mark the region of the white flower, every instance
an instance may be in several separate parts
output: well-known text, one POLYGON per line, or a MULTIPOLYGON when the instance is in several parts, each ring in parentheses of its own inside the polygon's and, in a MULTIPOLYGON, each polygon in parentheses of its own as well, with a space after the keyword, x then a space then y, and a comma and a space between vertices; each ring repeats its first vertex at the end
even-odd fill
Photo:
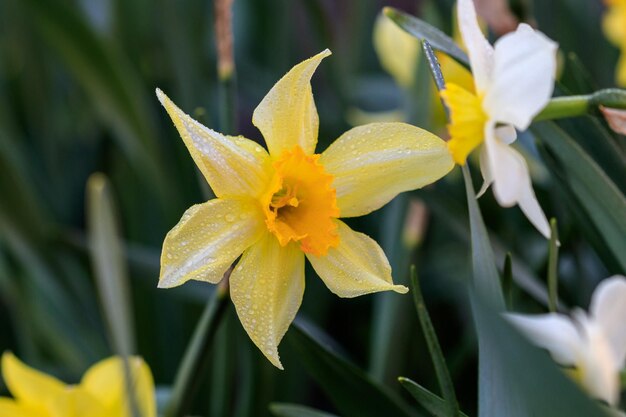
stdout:
POLYGON ((442 96, 450 110, 451 115, 449 148, 456 162, 462 166, 471 151, 483 144, 480 154, 481 170, 484 182, 480 195, 493 183, 495 198, 502 207, 509 207, 517 204, 532 223, 544 236, 549 237, 550 227, 533 191, 526 162, 520 153, 510 146, 516 138, 515 128, 525 130, 530 124, 534 116, 545 107, 552 95, 556 65, 557 44, 525 24, 520 24, 515 32, 503 36, 492 47, 481 32, 472 0, 458 0, 459 26, 463 41, 467 48, 476 90, 474 94, 453 83, 448 83, 442 96))
POLYGON ((579 309, 574 310, 571 317, 555 313, 533 316, 514 314, 507 314, 507 318, 523 333, 537 345, 548 350, 556 362, 571 369, 570 375, 580 383, 593 397, 604 401, 613 406, 618 403, 620 391, 620 370, 624 367, 626 358, 626 278, 622 276, 614 276, 601 282, 593 294, 588 314, 579 309))

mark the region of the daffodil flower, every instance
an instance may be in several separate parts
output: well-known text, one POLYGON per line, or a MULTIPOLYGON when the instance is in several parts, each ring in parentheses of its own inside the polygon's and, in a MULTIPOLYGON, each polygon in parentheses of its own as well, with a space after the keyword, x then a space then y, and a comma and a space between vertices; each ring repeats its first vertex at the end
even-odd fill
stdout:
POLYGON ((241 323, 254 343, 273 364, 282 369, 278 353, 278 345, 300 307, 304 289, 304 262, 305 256, 329 289, 341 297, 353 297, 369 293, 390 290, 405 294, 407 287, 393 284, 389 264, 382 250, 374 240, 353 230, 337 218, 362 216, 379 208, 401 192, 418 188, 436 181, 452 169, 453 163, 442 140, 426 131, 403 123, 374 123, 349 130, 321 154, 315 154, 318 130, 318 117, 309 80, 319 64, 331 52, 326 50, 291 69, 269 92, 254 111, 252 122, 261 131, 269 151, 247 138, 225 136, 202 125, 184 113, 158 89, 157 96, 169 114, 197 165, 218 198, 191 207, 164 239, 159 287, 174 287, 191 279, 217 283, 233 263, 241 256, 230 277, 230 293, 241 323))
POLYGON ((621 52, 616 71, 616 80, 618 85, 626 87, 626 0, 604 0, 608 7, 607 11, 603 20, 603 29, 608 39, 614 44, 620 48, 621 52))
POLYGON ((622 276, 614 276, 601 282, 593 294, 588 314, 579 309, 574 310, 571 317, 555 313, 533 316, 514 314, 507 314, 507 318, 535 344, 548 350, 555 361, 565 367, 570 375, 582 385, 592 396, 612 406, 618 405, 620 390, 620 370, 624 368, 626 357, 626 278, 622 276))
MULTIPOLYGON (((12 354, 7 352, 2 355, 2 374, 6 385, 14 398, 0 397, 0 416, 12 417, 131 417, 131 413, 126 389, 122 358, 112 357, 97 363, 86 371, 79 385, 67 385, 52 376, 40 372, 25 365, 12 354)), ((143 360, 133 356, 129 361, 138 410, 142 417, 156 417, 156 404, 153 379, 150 370, 143 360)))
POLYGON ((539 111, 548 103, 553 90, 557 45, 545 36, 525 24, 520 24, 515 32, 503 36, 492 47, 481 32, 472 0, 459 0, 457 6, 460 31, 469 56, 475 87, 475 94, 453 83, 448 83, 441 95, 450 110, 449 132, 451 137, 448 146, 456 163, 462 166, 471 152, 481 144, 480 159, 481 171, 484 181, 480 196, 492 183, 496 200, 503 208, 517 204, 535 227, 547 238, 550 234, 550 227, 533 191, 526 162, 520 153, 510 146, 516 138, 516 129, 525 130, 539 111))

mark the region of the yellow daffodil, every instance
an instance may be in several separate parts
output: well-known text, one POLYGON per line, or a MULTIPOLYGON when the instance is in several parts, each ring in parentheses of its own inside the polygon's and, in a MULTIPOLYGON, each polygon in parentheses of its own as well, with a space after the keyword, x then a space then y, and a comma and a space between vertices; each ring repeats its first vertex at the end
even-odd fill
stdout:
POLYGON ((361 216, 381 207, 399 193, 429 184, 445 175, 452 168, 453 163, 442 140, 426 131, 403 123, 374 123, 349 130, 321 154, 315 154, 318 129, 318 117, 309 81, 318 65, 331 52, 326 50, 291 69, 269 92, 254 111, 252 122, 261 131, 270 152, 247 138, 224 136, 202 125, 184 113, 158 89, 157 96, 172 119, 194 160, 218 198, 191 207, 164 239, 159 287, 174 287, 191 279, 217 283, 231 265, 241 256, 230 277, 231 296, 241 323, 254 343, 273 364, 282 369, 278 353, 278 345, 300 306, 304 289, 304 262, 305 256, 329 289, 340 297, 353 297, 368 293, 390 290, 403 293, 408 289, 392 283, 391 269, 383 251, 370 237, 352 230, 337 218, 361 216))
POLYGON ((616 71, 616 81, 618 85, 626 87, 626 0, 605 0, 608 8, 603 21, 603 29, 608 39, 615 45, 620 48, 621 52, 616 71))
MULTIPOLYGON (((87 371, 78 385, 67 385, 55 378, 28 367, 9 352, 2 355, 2 375, 7 386, 14 398, 0 398, 0 417, 131 417, 127 394, 122 359, 118 357, 106 359, 96 364, 87 371)), ((149 368, 141 358, 133 357, 129 361, 136 397, 136 403, 141 417, 156 417, 156 404, 153 379, 149 368)))
POLYGON ((594 397, 614 406, 618 404, 620 391, 620 372, 624 367, 626 359, 626 289, 626 278, 622 276, 614 276, 601 282, 593 294, 588 314, 579 309, 574 310, 571 317, 555 313, 533 316, 514 314, 507 314, 507 318, 536 345, 549 351, 556 362, 566 367, 569 374, 576 380, 594 397))
POLYGON ((458 85, 449 82, 441 94, 450 110, 451 121, 448 128, 451 138, 447 145, 457 164, 464 164, 468 155, 481 144, 480 163, 484 183, 479 196, 493 183, 494 195, 501 206, 508 207, 517 204, 535 227, 547 238, 550 234, 550 227, 533 191, 526 162, 520 153, 509 145, 517 138, 515 129, 526 130, 535 115, 548 103, 552 93, 555 73, 557 45, 542 34, 525 24, 520 24, 516 32, 505 35, 492 47, 481 32, 472 0, 458 0, 457 7, 460 32, 467 48, 476 90, 475 94, 458 85))

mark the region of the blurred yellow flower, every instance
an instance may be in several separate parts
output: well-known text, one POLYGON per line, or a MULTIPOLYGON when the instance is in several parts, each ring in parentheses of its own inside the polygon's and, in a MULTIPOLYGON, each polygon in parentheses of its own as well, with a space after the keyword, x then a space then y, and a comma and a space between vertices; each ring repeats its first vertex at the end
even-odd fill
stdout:
MULTIPOLYGON (((12 417, 131 417, 125 384, 122 358, 112 357, 97 363, 87 371, 78 385, 67 385, 55 378, 28 367, 9 352, 5 352, 2 357, 2 376, 14 399, 0 397, 0 416, 12 417)), ((153 378, 149 368, 142 359, 135 357, 128 359, 135 389, 137 404, 141 417, 156 417, 156 405, 153 378)))
POLYGON ((626 0, 605 0, 608 8, 603 20, 603 29, 608 39, 615 45, 620 48, 621 52, 616 71, 616 81, 618 85, 626 87, 626 0))
POLYGON ((322 59, 331 54, 326 50, 297 65, 278 81, 254 111, 252 122, 263 133, 269 152, 247 138, 225 136, 202 125, 184 113, 158 89, 157 96, 171 117, 191 155, 218 198, 190 208, 164 239, 159 287, 174 287, 191 279, 217 283, 232 264, 242 256, 230 277, 231 296, 241 322, 253 342, 274 365, 282 369, 278 353, 278 345, 299 309, 304 291, 304 262, 305 256, 329 289, 340 297, 352 297, 379 291, 391 290, 404 293, 408 288, 393 284, 389 263, 379 245, 366 235, 354 231, 337 218, 361 216, 380 208, 399 193, 432 183, 452 169, 453 163, 442 140, 429 132, 403 123, 375 123, 354 128, 345 133, 321 154, 315 154, 319 121, 309 81, 322 59))

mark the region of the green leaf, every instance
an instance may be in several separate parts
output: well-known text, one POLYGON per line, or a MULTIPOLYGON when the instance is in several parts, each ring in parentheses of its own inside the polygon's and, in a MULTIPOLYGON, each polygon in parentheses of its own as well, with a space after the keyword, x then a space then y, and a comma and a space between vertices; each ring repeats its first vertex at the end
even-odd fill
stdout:
MULTIPOLYGON (((589 417, 607 417, 596 401, 586 396, 574 381, 568 378, 558 366, 553 362, 548 353, 533 346, 524 338, 483 298, 479 297, 477 293, 471 292, 471 302, 482 352, 489 352, 489 373, 480 376, 479 383, 482 387, 487 383, 500 387, 499 391, 490 391, 491 395, 481 396, 479 407, 479 416, 490 417, 497 416, 518 417, 539 416, 562 417, 582 416, 589 417)), ((478 361, 484 361, 487 357, 481 356, 478 361)))
POLYGON ((507 309, 511 309, 513 305, 513 263, 512 254, 508 251, 505 256, 505 259, 503 267, 502 282, 502 287, 505 298, 507 309))
POLYGON ((295 404, 279 403, 272 403, 269 407, 270 411, 277 417, 337 417, 336 415, 320 411, 312 408, 299 405, 295 404))
POLYGON ((90 253, 104 313, 109 331, 109 338, 115 352, 122 356, 132 355, 136 349, 135 337, 127 269, 122 249, 118 222, 108 180, 103 174, 97 173, 90 177, 87 184, 87 212, 88 234, 90 253))
POLYGON ((443 416, 448 417, 453 417, 458 416, 460 412, 453 384, 433 325, 425 305, 418 280, 415 266, 411 266, 411 288, 416 309, 424 334, 437 377, 444 399, 443 416))
POLYGON ((469 60, 467 54, 455 43, 453 39, 438 29, 427 23, 413 16, 391 7, 384 7, 383 13, 405 31, 421 41, 426 40, 432 45, 433 49, 443 52, 452 57, 465 66, 469 68, 469 60))
POLYGON ((551 230, 551 236, 549 244, 548 269, 548 276, 549 306, 550 311, 554 313, 557 309, 558 297, 558 249, 559 247, 557 221, 553 217, 550 222, 551 230))
MULTIPOLYGON (((440 417, 444 417, 449 415, 447 410, 448 404, 445 400, 434 394, 415 382, 405 377, 399 377, 398 380, 403 387, 415 398, 418 403, 435 416, 440 417)), ((459 415, 462 417, 467 417, 467 415, 459 411, 459 415)))
POLYGON ((462 168, 465 185, 469 215, 471 239, 472 259, 474 286, 479 293, 495 306, 504 310, 504 299, 497 270, 493 252, 477 201, 469 169, 466 164, 462 168))
POLYGON ((309 373, 317 382, 333 403, 339 412, 347 416, 372 417, 406 417, 419 415, 394 393, 374 382, 359 368, 334 354, 329 348, 319 343, 298 319, 287 334, 287 338, 298 354, 299 359, 309 373))
POLYGON ((606 245, 622 270, 626 270, 626 238, 626 215, 626 199, 617 187, 605 173, 569 135, 552 122, 542 122, 533 126, 532 130, 549 152, 550 157, 555 163, 547 165, 550 169, 571 191, 606 245))

